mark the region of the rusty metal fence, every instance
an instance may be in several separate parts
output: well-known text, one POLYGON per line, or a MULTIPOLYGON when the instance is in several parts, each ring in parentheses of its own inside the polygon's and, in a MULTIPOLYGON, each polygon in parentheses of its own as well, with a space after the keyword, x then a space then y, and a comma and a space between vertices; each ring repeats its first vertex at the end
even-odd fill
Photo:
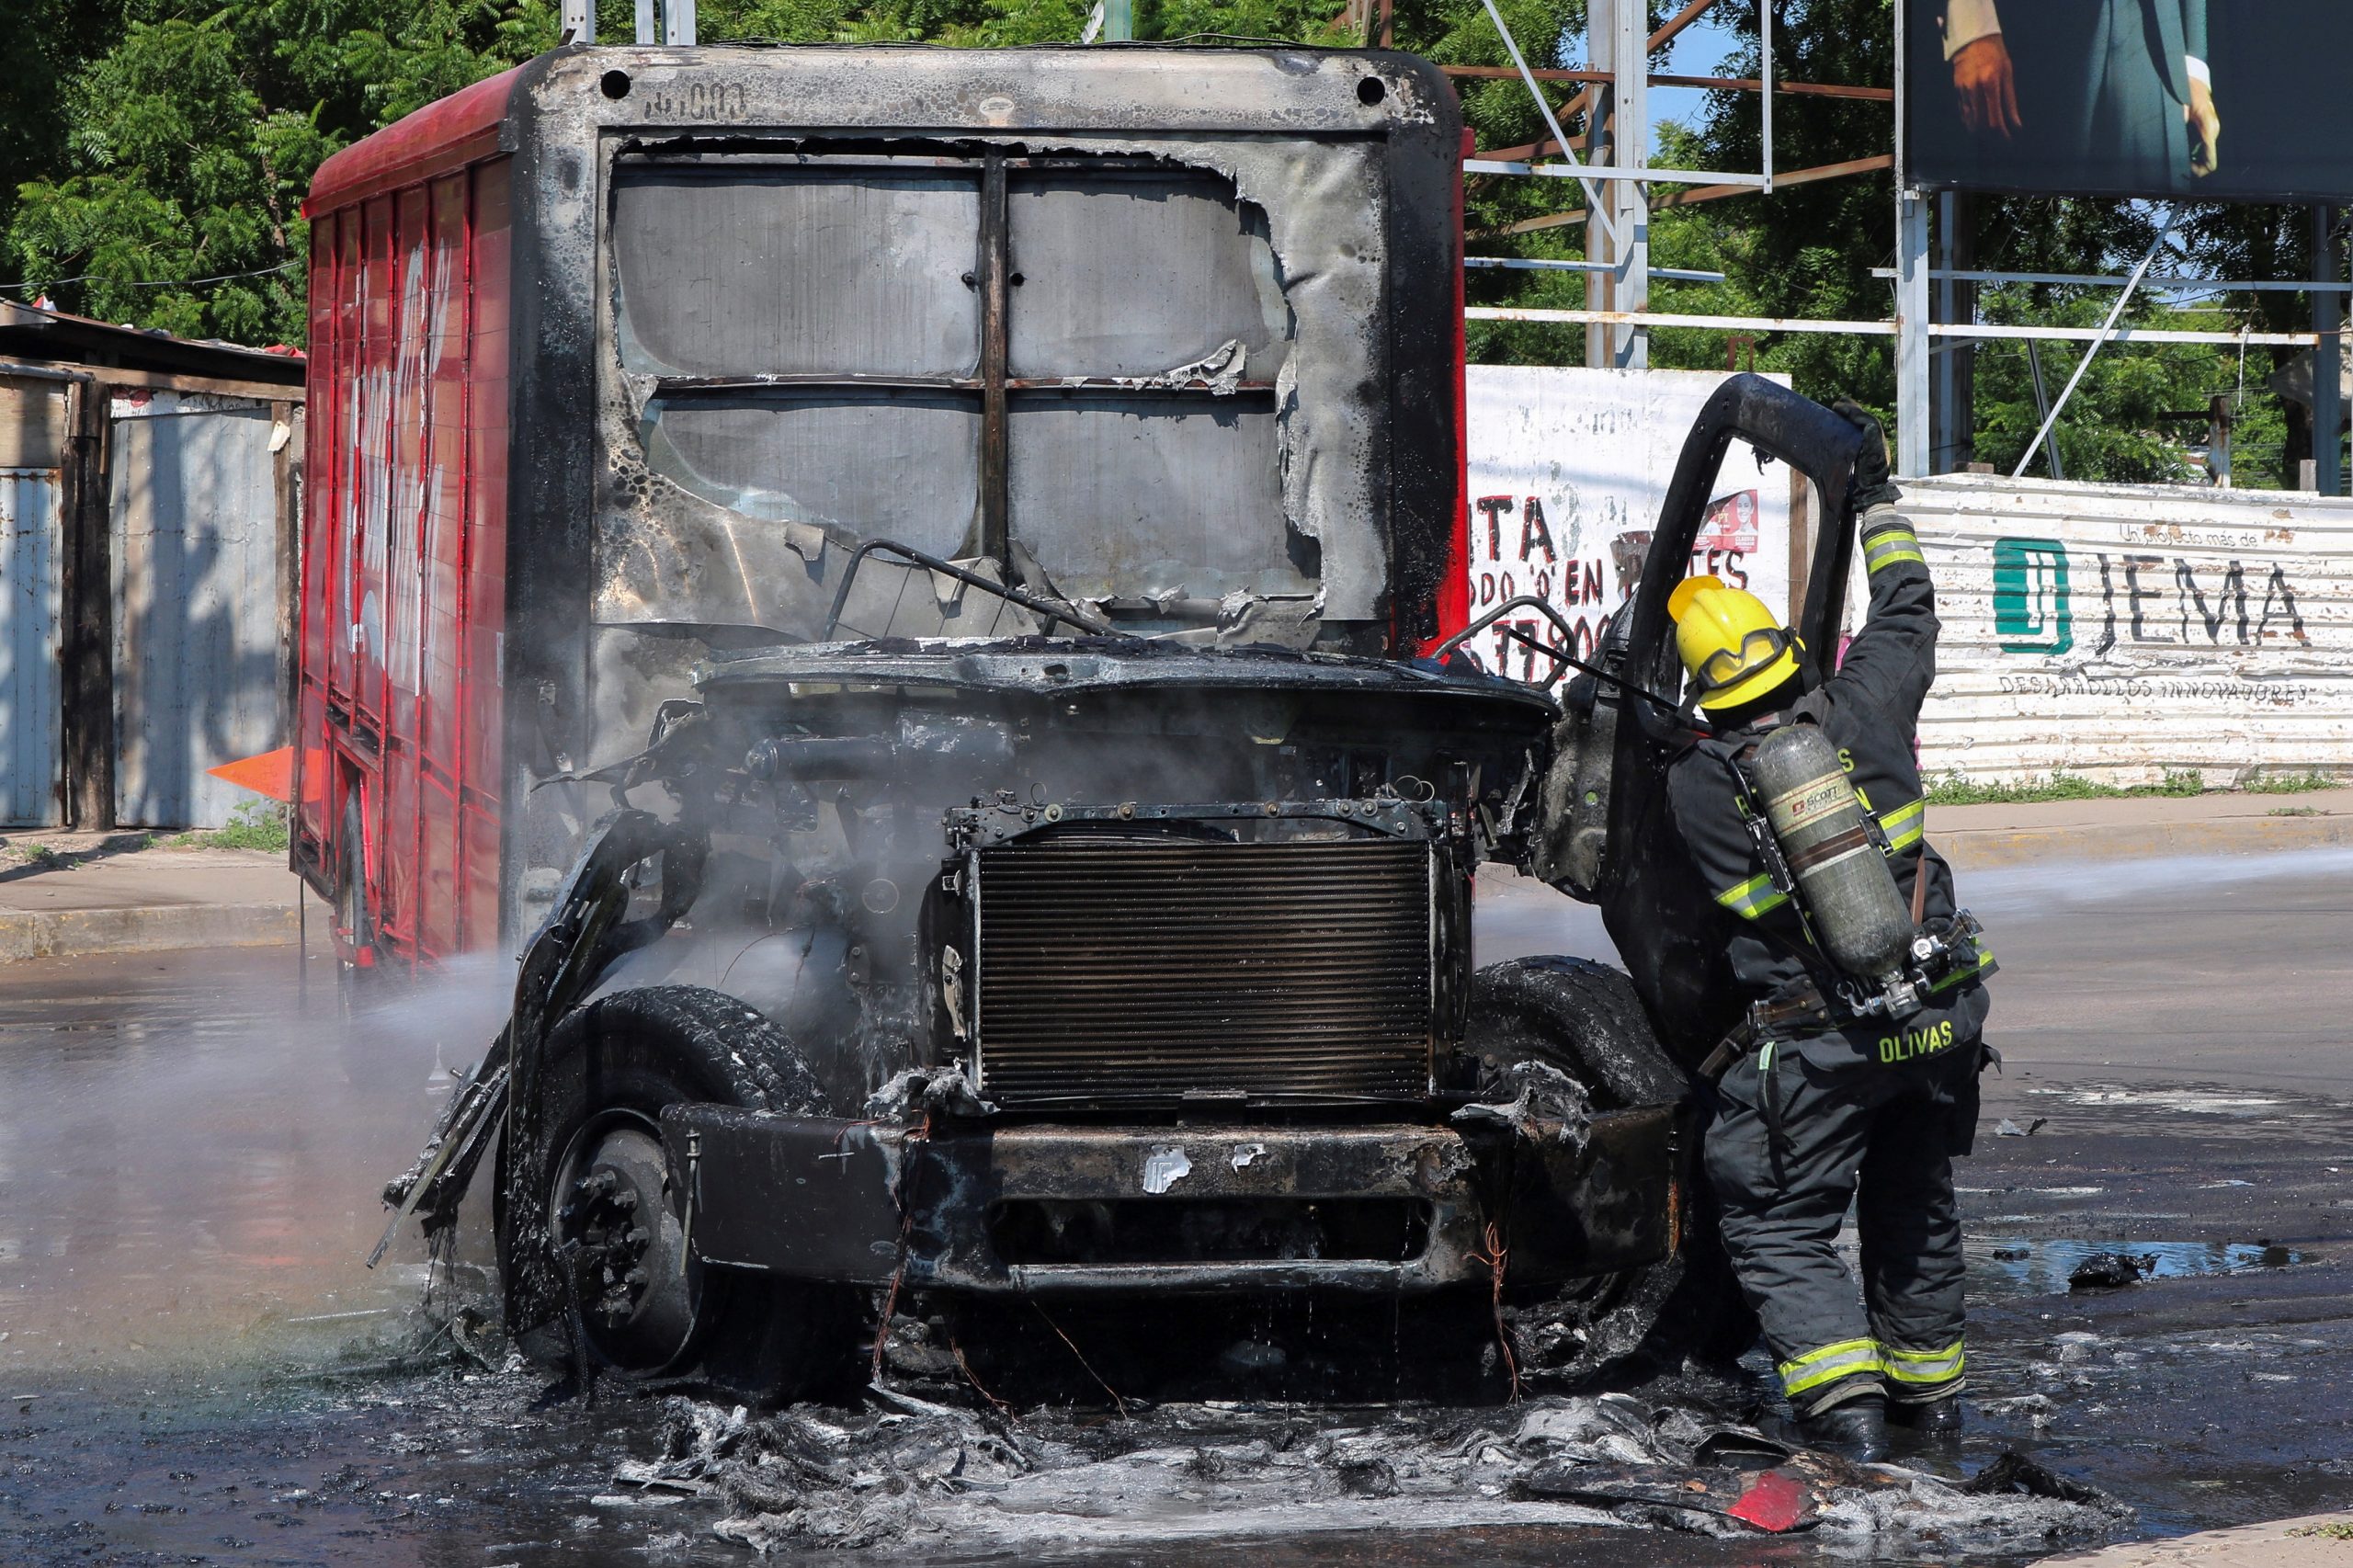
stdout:
POLYGON ((147 371, 0 362, 0 826, 218 827, 249 794, 207 776, 207 768, 284 744, 302 390, 253 385, 147 371))

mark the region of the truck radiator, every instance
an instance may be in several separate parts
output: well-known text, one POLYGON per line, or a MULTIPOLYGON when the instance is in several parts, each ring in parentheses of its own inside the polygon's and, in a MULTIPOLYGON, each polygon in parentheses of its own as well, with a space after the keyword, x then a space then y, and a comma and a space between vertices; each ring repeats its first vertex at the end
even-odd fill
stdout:
POLYGON ((1428 1092, 1433 1017, 1433 856, 1427 843, 1382 838, 1253 843, 1070 835, 978 850, 977 1038, 980 1092, 1001 1105, 1235 1098, 1322 1101, 1418 1097, 1428 1092))

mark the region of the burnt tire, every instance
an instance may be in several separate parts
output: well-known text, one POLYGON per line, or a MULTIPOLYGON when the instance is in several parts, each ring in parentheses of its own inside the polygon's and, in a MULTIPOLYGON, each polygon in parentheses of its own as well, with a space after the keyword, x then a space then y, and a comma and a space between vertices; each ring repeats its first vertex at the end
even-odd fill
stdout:
MULTIPOLYGON (((1688 1358, 1716 1366, 1733 1362, 1756 1338, 1756 1322, 1740 1292, 1718 1229, 1716 1205, 1699 1157, 1698 1118, 1694 1115, 1677 1156, 1681 1243, 1671 1256, 1640 1269, 1572 1282, 1535 1299, 1508 1299, 1506 1313, 1522 1378, 1562 1388, 1649 1369, 1675 1369, 1688 1358)), ((1474 975, 1467 1045, 1487 1074, 1530 1059, 1556 1067, 1584 1085, 1597 1111, 1693 1101, 1693 1084, 1657 1040, 1629 977, 1592 960, 1535 956, 1488 966, 1474 975)))
POLYGON ((700 1266, 686 1255, 684 1195, 671 1189, 658 1117, 665 1106, 688 1101, 805 1115, 827 1112, 824 1093, 789 1040, 767 1017, 722 992, 665 985, 616 992, 573 1010, 552 1028, 545 1050, 541 1124, 547 1139, 548 1193, 531 1214, 509 1213, 507 1150, 501 1146, 495 1236, 502 1271, 511 1278, 525 1246, 543 1249, 568 1282, 566 1312, 553 1330, 518 1336, 525 1351, 544 1361, 589 1361, 574 1371, 639 1382, 684 1379, 764 1403, 791 1401, 831 1381, 849 1364, 857 1303, 843 1290, 700 1266))

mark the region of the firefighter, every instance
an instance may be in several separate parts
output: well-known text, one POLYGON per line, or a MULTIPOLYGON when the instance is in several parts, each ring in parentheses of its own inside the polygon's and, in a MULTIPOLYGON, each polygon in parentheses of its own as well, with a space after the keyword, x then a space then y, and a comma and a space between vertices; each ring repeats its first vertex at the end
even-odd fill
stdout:
POLYGON ((1884 442, 1870 415, 1844 401, 1837 407, 1870 437, 1856 476, 1870 613, 1836 673, 1809 692, 1801 680, 1793 638, 1757 597, 1704 576, 1681 583, 1670 602, 1680 654, 1696 685, 1708 732, 1672 762, 1667 780, 1674 820, 1708 891, 1730 915, 1729 956, 1745 1020, 1708 1063, 1722 1069, 1704 1161, 1722 1210, 1722 1232, 1804 1441, 1866 1459, 1885 1453, 1890 1422, 1940 1437, 1958 1433, 1963 1378, 1963 1262, 1950 1160, 1972 1143, 1990 960, 1958 926, 1951 871, 1925 839, 1923 786, 1915 755, 1917 717, 1933 676, 1938 628, 1930 575, 1888 477, 1884 442), (1753 821, 1765 811, 1743 764, 1767 734, 1790 722, 1818 724, 1859 796, 1915 925, 1949 938, 1949 955, 1905 1016, 1862 1014, 1792 895, 1786 866, 1773 872, 1753 821), (1851 1199, 1859 1206, 1862 1300, 1835 1245, 1851 1199))

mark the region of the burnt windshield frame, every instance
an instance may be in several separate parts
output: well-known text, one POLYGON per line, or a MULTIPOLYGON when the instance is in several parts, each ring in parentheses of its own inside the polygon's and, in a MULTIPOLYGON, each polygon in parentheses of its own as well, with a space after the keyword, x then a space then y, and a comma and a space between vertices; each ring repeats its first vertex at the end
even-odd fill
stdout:
MULTIPOLYGON (((609 235, 620 192, 636 175, 699 176, 720 185, 756 170, 798 169, 841 176, 859 170, 972 179, 979 193, 979 220, 973 267, 961 280, 980 294, 976 373, 971 375, 807 371, 717 375, 658 374, 650 377, 650 403, 671 406, 704 400, 791 399, 894 390, 977 397, 980 419, 977 553, 1013 581, 1020 571, 1011 516, 1011 435, 1015 395, 1079 396, 1115 390, 1123 396, 1188 401, 1215 398, 1275 413, 1279 385, 1275 380, 1074 375, 1024 378, 1011 374, 1011 290, 1022 283, 1012 255, 1010 199, 1022 174, 1129 175, 1219 187, 1239 212, 1246 204, 1215 172, 1153 156, 1118 153, 1029 155, 995 145, 959 145, 938 153, 849 147, 812 152, 806 142, 762 146, 734 141, 724 146, 624 147, 615 159, 607 222, 609 235)), ((626 285, 617 261, 608 305, 622 334, 629 332, 626 285)))

